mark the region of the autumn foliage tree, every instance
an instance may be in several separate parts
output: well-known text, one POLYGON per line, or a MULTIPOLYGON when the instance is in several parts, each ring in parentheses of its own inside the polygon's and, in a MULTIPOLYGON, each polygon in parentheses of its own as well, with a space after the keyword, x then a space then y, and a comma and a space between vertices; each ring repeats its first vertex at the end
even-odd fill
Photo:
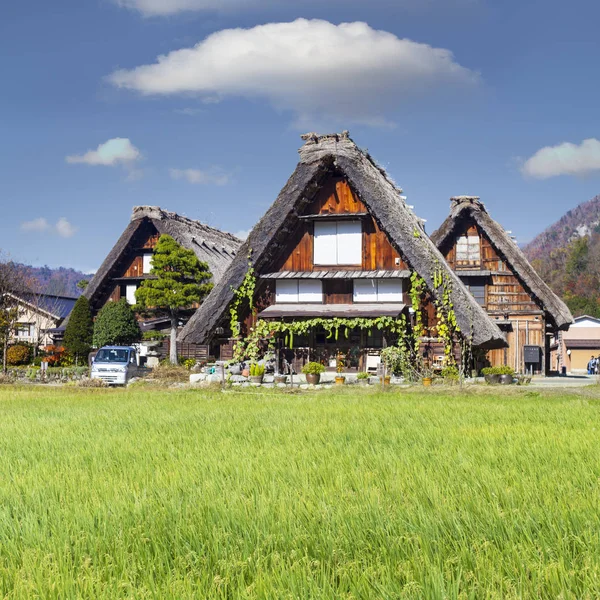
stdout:
POLYGON ((200 261, 192 250, 185 249, 170 236, 161 235, 153 253, 151 273, 153 278, 144 280, 136 292, 137 310, 158 315, 169 315, 171 327, 170 344, 170 360, 173 365, 178 363, 176 342, 178 325, 182 310, 190 307, 195 303, 201 302, 214 285, 210 281, 212 275, 207 264, 200 261))

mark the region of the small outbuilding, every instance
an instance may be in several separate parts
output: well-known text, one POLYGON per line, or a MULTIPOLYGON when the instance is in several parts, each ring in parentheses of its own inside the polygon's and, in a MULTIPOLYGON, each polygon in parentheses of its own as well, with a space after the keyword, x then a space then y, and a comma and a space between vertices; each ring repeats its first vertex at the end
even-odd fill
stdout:
POLYGON ((488 352, 488 359, 492 366, 509 365, 519 372, 549 373, 551 369, 550 348, 551 338, 568 329, 574 320, 567 306, 542 280, 511 236, 501 225, 491 218, 478 196, 458 196, 451 198, 450 214, 438 230, 431 235, 431 239, 478 303, 505 333, 508 347, 488 352))

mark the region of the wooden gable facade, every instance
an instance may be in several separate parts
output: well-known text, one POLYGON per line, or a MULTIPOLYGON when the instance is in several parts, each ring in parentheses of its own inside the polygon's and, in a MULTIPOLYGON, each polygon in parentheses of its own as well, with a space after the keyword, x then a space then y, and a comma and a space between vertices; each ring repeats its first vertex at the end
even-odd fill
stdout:
POLYGON ((135 232, 131 238, 119 261, 111 268, 111 276, 104 281, 102 288, 103 292, 99 292, 95 299, 94 310, 98 310, 108 302, 116 302, 125 297, 129 304, 135 304, 135 292, 143 280, 150 277, 151 261, 152 253, 161 235, 150 220, 145 220, 135 232))
MULTIPOLYGON (((216 283, 226 270, 241 244, 240 240, 231 234, 223 232, 198 222, 157 207, 147 206, 134 207, 131 219, 126 228, 90 282, 84 293, 89 300, 93 315, 98 312, 107 302, 113 302, 125 298, 129 304, 135 304, 135 292, 144 279, 151 278, 152 256, 155 247, 162 234, 168 234, 183 246, 194 251, 199 260, 207 263, 216 283)), ((190 307, 190 313, 198 307, 190 307)))
POLYGON ((452 198, 452 212, 442 227, 431 236, 450 266, 456 273, 477 301, 504 332, 508 346, 501 349, 490 350, 487 355, 489 363, 493 366, 509 365, 517 372, 529 372, 544 374, 550 371, 549 337, 567 326, 571 319, 568 309, 543 283, 509 235, 496 222, 492 221, 479 198, 464 196, 452 198))
MULTIPOLYGON (((257 294, 259 311, 246 316, 244 327, 245 332, 255 324, 257 318, 270 319, 297 319, 315 317, 361 317, 374 318, 384 315, 398 317, 403 312, 408 316, 408 282, 410 271, 408 266, 362 201, 352 189, 346 177, 331 175, 323 181, 314 198, 298 216, 296 226, 272 263, 264 266, 258 276, 257 294), (326 237, 333 239, 338 223, 346 232, 346 244, 337 249, 335 260, 328 261, 326 256, 319 257, 319 235, 323 230, 326 237)), ((323 330, 316 329, 294 341, 294 351, 286 351, 286 356, 297 372, 309 359, 321 362, 331 370, 335 369, 337 355, 345 356, 345 371, 375 370, 378 360, 378 351, 385 345, 395 341, 384 331, 351 330, 347 337, 328 338, 323 330)), ((228 343, 224 349, 224 359, 232 346, 228 343)))
MULTIPOLYGON (((447 266, 439 252, 425 234, 421 222, 406 204, 400 192, 368 155, 357 148, 347 134, 324 136, 310 134, 300 153, 300 163, 274 203, 254 228, 229 269, 228 275, 217 285, 183 330, 179 340, 220 345, 222 359, 231 359, 233 340, 229 325, 229 310, 235 291, 243 282, 250 259, 257 278, 252 311, 240 316, 240 334, 243 339, 258 320, 290 320, 397 317, 404 314, 410 324, 409 279, 416 271, 431 291, 435 289, 433 278, 436 269, 443 271, 450 282, 458 320, 466 330, 473 329, 475 345, 499 346, 505 343, 502 335, 447 266)), ((294 353, 289 357, 297 371, 306 360, 316 360, 333 369, 335 355, 341 353, 345 358, 345 370, 370 370, 378 363, 378 350, 394 340, 386 332, 374 327, 349 331, 335 338, 326 335, 323 329, 316 326, 300 338, 294 337, 294 353)), ((429 306, 427 324, 429 333, 435 336, 435 311, 429 306)))

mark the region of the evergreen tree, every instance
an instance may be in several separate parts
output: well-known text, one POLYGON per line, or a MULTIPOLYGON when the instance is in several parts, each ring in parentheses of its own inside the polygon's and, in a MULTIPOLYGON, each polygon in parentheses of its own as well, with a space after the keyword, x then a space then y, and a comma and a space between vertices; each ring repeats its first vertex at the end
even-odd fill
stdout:
POLYGON ((161 235, 153 253, 151 273, 155 278, 144 280, 136 293, 137 309, 156 314, 168 314, 171 324, 170 347, 170 360, 173 365, 178 363, 176 342, 178 322, 182 309, 191 307, 194 303, 198 303, 206 296, 213 286, 209 281, 212 276, 206 263, 200 261, 192 250, 185 249, 170 236, 166 235, 161 235))
POLYGON ((69 352, 75 356, 76 364, 78 364, 80 358, 87 356, 91 350, 93 333, 93 322, 88 299, 84 296, 80 296, 76 302, 71 312, 64 336, 64 345, 69 352))
POLYGON ((129 345, 140 340, 141 336, 141 331, 137 322, 133 311, 125 299, 122 299, 117 302, 108 302, 99 312, 94 323, 93 344, 97 349, 106 345, 129 345))

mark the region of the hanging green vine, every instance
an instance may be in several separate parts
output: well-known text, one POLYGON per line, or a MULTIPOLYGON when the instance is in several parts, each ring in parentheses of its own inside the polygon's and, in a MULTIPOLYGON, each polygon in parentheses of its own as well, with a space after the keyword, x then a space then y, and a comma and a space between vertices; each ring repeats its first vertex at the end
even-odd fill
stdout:
POLYGON ((248 255, 248 269, 241 284, 237 289, 232 287, 234 297, 230 306, 230 327, 233 338, 240 336, 240 324, 239 309, 246 299, 247 300, 251 311, 253 307, 253 302, 256 285, 255 269, 252 264, 251 259, 251 249, 248 255))
POLYGON ((246 360, 255 360, 260 354, 260 345, 263 340, 272 338, 278 334, 284 335, 286 344, 289 348, 293 348, 295 336, 305 335, 317 327, 322 327, 327 334, 327 339, 333 339, 338 340, 341 334, 347 339, 352 329, 366 330, 369 334, 375 329, 388 331, 397 334, 404 334, 407 326, 405 315, 401 315, 397 318, 388 316, 372 318, 357 317, 353 318, 336 317, 328 318, 309 318, 295 321, 265 320, 259 319, 246 338, 243 345, 239 345, 239 352, 233 356, 235 361, 246 360))

